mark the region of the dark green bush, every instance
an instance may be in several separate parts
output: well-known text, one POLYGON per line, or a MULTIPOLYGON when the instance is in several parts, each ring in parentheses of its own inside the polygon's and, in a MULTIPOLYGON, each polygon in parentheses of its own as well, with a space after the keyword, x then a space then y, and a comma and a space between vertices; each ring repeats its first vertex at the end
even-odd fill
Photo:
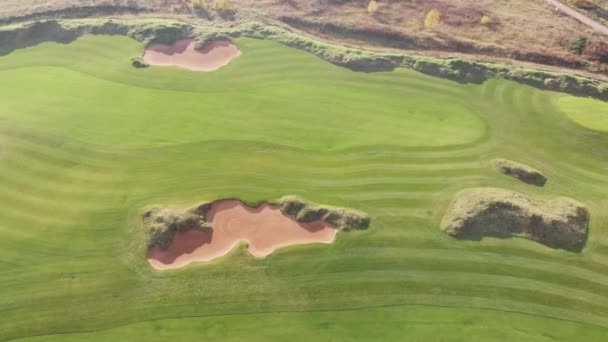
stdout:
POLYGON ((371 222, 371 218, 366 214, 349 209, 341 208, 337 208, 335 209, 330 209, 323 219, 324 221, 338 229, 346 231, 356 229, 354 230, 367 229, 371 222))
POLYGON ((203 217, 191 211, 182 211, 170 209, 153 208, 144 213, 143 217, 143 221, 148 237, 148 248, 158 247, 163 250, 169 247, 173 239, 174 233, 190 230, 205 230, 210 227, 203 217))
POLYGON ((331 208, 317 205, 306 201, 296 196, 286 196, 280 199, 278 203, 282 212, 286 215, 292 216, 299 222, 306 223, 321 220, 331 225, 335 228, 340 230, 367 229, 371 221, 370 217, 366 214, 351 209, 341 208, 331 208))
POLYGON ((214 41, 231 41, 232 37, 230 35, 223 32, 212 32, 198 38, 197 39, 195 43, 195 49, 202 49, 208 44, 214 41))
POLYGON ((577 38, 573 38, 568 41, 568 50, 575 53, 580 55, 584 52, 586 48, 588 43, 588 39, 585 37, 575 37, 577 38))
POLYGON ((279 205, 282 212, 286 215, 297 217, 298 213, 305 207, 309 205, 309 203, 295 196, 285 196, 279 200, 279 205))
POLYGON ((307 205, 300 210, 295 218, 299 222, 307 223, 319 220, 329 211, 325 208, 314 205, 307 205))
POLYGON ((136 57, 131 59, 131 63, 133 67, 138 68, 145 68, 149 67, 149 64, 148 64, 144 61, 142 57, 136 57))

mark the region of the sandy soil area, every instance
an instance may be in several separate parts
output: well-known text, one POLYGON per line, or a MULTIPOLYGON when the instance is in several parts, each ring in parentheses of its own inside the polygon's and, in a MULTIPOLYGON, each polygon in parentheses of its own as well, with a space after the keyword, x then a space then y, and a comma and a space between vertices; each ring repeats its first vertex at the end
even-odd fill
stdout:
POLYGON ((236 46, 227 41, 215 41, 208 44, 202 49, 198 50, 195 49, 195 42, 192 40, 179 40, 172 45, 156 44, 152 44, 146 48, 143 58, 147 64, 159 66, 175 66, 184 68, 195 71, 205 71, 207 72, 216 70, 227 64, 233 59, 241 55, 241 53, 236 46))
POLYGON ((205 232, 195 231, 188 231, 176 234, 172 243, 166 251, 155 248, 150 249, 148 253, 148 260, 154 268, 161 270, 179 268, 195 261, 208 261, 225 255, 241 241, 245 241, 248 245, 249 252, 256 257, 264 257, 270 254, 276 249, 290 245, 312 243, 330 243, 334 241, 337 230, 321 220, 306 224, 298 223, 294 219, 284 215, 278 207, 267 204, 262 205, 256 208, 248 208, 237 200, 227 200, 214 203, 209 212, 208 219, 211 224, 212 228, 205 232))

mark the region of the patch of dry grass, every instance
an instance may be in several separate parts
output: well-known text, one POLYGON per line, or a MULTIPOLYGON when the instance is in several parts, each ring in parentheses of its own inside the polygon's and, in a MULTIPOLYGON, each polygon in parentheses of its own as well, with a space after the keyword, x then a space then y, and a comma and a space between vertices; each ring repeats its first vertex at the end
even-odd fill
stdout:
POLYGON ((320 1, 298 0, 232 0, 230 5, 236 15, 225 18, 219 15, 195 13, 190 9, 188 0, 55 0, 48 1, 34 0, 5 0, 0 11, 0 18, 76 8, 86 6, 126 6, 153 9, 159 14, 173 17, 180 16, 189 20, 225 20, 232 21, 253 20, 272 21, 283 18, 295 18, 306 21, 314 21, 316 25, 329 24, 348 30, 361 30, 370 32, 370 38, 362 41, 356 36, 350 42, 347 35, 334 38, 351 43, 358 41, 364 45, 386 46, 386 40, 377 38, 383 33, 389 33, 390 37, 410 37, 417 44, 408 44, 414 49, 476 54, 484 56, 505 57, 538 63, 580 68, 583 64, 585 69, 595 72, 606 72, 608 66, 585 54, 581 55, 569 50, 567 42, 579 36, 585 36, 593 43, 608 42, 606 37, 596 34, 586 26, 569 17, 558 14, 548 5, 542 1, 445 0, 378 1, 378 10, 371 14, 367 10, 368 0, 334 0, 320 1), (432 9, 440 12, 440 24, 432 28, 425 28, 424 22, 427 15, 432 9), (484 16, 490 22, 482 23, 484 16))
POLYGON ((572 199, 560 197, 547 202, 537 200, 520 193, 496 188, 476 188, 465 190, 459 193, 441 223, 441 229, 451 236, 462 238, 480 239, 484 236, 493 236, 500 237, 519 236, 534 240, 551 247, 575 251, 580 251, 586 242, 588 233, 589 213, 585 206, 572 199))
POLYGON ((546 183, 547 179, 540 171, 531 167, 527 165, 509 160, 503 159, 492 159, 492 164, 497 171, 509 176, 516 178, 523 182, 539 186, 542 186, 546 183))

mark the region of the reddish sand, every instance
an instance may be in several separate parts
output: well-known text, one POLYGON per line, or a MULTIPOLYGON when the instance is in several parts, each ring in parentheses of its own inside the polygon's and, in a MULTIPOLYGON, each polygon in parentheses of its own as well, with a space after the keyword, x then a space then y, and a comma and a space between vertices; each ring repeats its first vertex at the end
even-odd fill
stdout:
POLYGON ((195 49, 195 42, 192 40, 179 40, 172 45, 156 44, 151 44, 145 51, 143 58, 147 64, 159 66, 176 66, 195 71, 214 71, 227 64, 233 59, 237 57, 241 54, 237 47, 228 41, 215 41, 208 44, 202 49, 198 50, 195 49))
POLYGON ((172 243, 167 250, 163 251, 158 248, 151 248, 148 253, 148 260, 154 268, 162 270, 182 267, 194 261, 208 261, 224 255, 234 248, 240 241, 245 241, 248 245, 249 252, 256 257, 264 257, 270 254, 276 249, 290 245, 312 243, 316 242, 325 243, 333 243, 337 230, 321 220, 310 223, 302 224, 283 214, 278 207, 265 204, 255 208, 248 208, 237 200, 218 201, 212 205, 208 215, 212 228, 205 232, 197 231, 188 231, 176 234, 172 243))

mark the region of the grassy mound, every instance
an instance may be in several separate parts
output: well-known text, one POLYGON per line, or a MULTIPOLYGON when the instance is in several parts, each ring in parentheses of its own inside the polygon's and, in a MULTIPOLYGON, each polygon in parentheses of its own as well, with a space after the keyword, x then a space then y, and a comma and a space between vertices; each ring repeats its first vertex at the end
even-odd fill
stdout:
POLYGON ((318 220, 322 220, 337 229, 346 231, 356 229, 367 229, 372 219, 366 214, 352 209, 342 208, 336 208, 320 206, 306 201, 296 196, 285 196, 278 201, 281 211, 286 215, 292 216, 299 222, 307 223, 318 220))
POLYGON ((186 210, 180 210, 165 208, 160 208, 156 207, 146 211, 143 216, 143 221, 148 240, 147 242, 148 248, 158 247, 164 250, 169 247, 173 239, 175 233, 190 230, 205 230, 210 228, 209 224, 206 220, 206 208, 210 207, 206 204, 202 204, 192 209, 186 210))
POLYGON ((497 171, 504 174, 518 179, 526 183, 535 185, 542 186, 546 183, 547 179, 541 172, 527 165, 512 161, 504 159, 492 159, 492 164, 497 171))
POLYGON ((566 198, 557 198, 546 203, 540 202, 520 193, 494 188, 477 188, 463 191, 459 193, 455 201, 441 223, 441 229, 450 235, 461 238, 480 238, 486 235, 502 237, 520 236, 534 240, 551 247, 575 251, 580 251, 584 246, 588 233, 589 214, 585 206, 574 200, 566 198))

